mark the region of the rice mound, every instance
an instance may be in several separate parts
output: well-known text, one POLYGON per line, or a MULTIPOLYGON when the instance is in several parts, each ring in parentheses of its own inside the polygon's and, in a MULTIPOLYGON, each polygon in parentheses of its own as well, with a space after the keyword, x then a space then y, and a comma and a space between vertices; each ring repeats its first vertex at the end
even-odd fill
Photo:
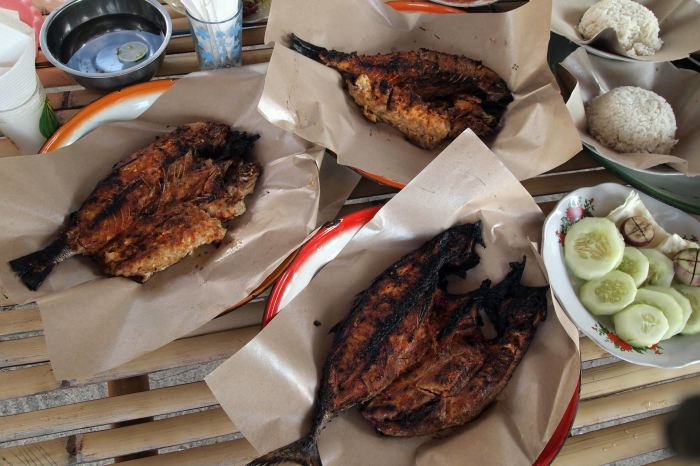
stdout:
POLYGON ((651 91, 632 86, 621 86, 593 99, 586 107, 586 113, 590 135, 606 146, 620 153, 644 153, 669 154, 676 143, 675 134, 677 129, 675 116, 672 107, 664 98, 651 91))
POLYGON ((590 7, 583 15, 578 26, 578 31, 587 40, 591 39, 604 29, 613 28, 621 45, 630 56, 645 56, 652 55, 661 48, 663 42, 659 37, 659 23, 653 12, 644 6, 632 0, 601 0, 590 7))

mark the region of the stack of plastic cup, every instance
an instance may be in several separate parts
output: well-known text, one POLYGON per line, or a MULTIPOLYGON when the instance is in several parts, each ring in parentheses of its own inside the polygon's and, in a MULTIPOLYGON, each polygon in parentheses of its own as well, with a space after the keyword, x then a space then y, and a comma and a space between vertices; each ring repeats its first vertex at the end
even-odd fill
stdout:
POLYGON ((35 57, 36 49, 33 31, 17 19, 15 24, 4 14, 0 26, 0 86, 0 132, 12 140, 23 154, 37 153, 47 138, 54 132, 58 125, 55 115, 48 102, 43 88, 35 70, 35 57))

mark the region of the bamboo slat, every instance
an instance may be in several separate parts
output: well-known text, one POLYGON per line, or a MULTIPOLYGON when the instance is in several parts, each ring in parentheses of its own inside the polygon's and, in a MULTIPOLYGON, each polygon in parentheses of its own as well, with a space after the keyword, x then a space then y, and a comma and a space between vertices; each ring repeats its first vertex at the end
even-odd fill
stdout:
POLYGON ((580 402, 573 427, 577 428, 651 412, 676 406, 686 397, 692 394, 700 392, 700 376, 634 390, 594 399, 584 400, 580 402))
MULTIPOLYGON (((163 370, 206 363, 227 358, 243 346, 259 332, 259 326, 254 326, 212 334, 177 340, 155 351, 143 356, 115 369, 89 379, 85 383, 94 383, 146 374, 163 370)), ((49 364, 0 372, 0 400, 37 394, 72 385, 56 380, 49 364)))
POLYGON ((642 366, 621 361, 615 363, 584 370, 582 376, 581 400, 596 398, 658 382, 668 381, 677 378, 693 374, 700 374, 700 365, 693 365, 679 369, 665 369, 642 366))
POLYGON ((124 463, 124 466, 160 466, 164 465, 173 466, 239 466, 247 464, 248 462, 258 456, 256 452, 250 444, 244 439, 239 439, 218 444, 190 449, 142 459, 134 460, 124 463))
POLYGON ((686 458, 682 458, 677 456, 673 456, 650 464, 647 466, 698 466, 700 462, 698 459, 693 460, 686 458))
MULTIPOLYGON (((199 69, 195 53, 193 52, 166 56, 162 65, 157 74, 158 77, 181 75, 200 70, 199 69)), ((44 87, 50 90, 51 88, 58 87, 76 85, 75 80, 60 70, 53 67, 41 68, 37 70, 38 75, 44 87)), ((242 55, 242 63, 245 65, 265 62, 269 61, 272 52, 272 48, 262 48, 264 49, 243 50, 242 55)))
POLYGON ((2 137, 0 140, 0 157, 13 156, 20 155, 19 151, 15 145, 6 137, 2 137))
POLYGON ((601 183, 614 182, 624 184, 622 180, 611 172, 605 170, 589 171, 583 176, 579 173, 569 173, 553 176, 537 177, 522 181, 523 186, 529 191, 531 195, 536 196, 558 193, 567 193, 582 187, 593 186, 601 183))
POLYGON ((0 368, 29 364, 47 361, 47 351, 45 341, 43 336, 33 337, 0 342, 0 368))
POLYGON ((666 447, 666 443, 663 432, 668 415, 660 415, 595 431, 569 438, 552 465, 557 466, 601 465, 662 449, 666 447))
POLYGON ((75 444, 72 436, 48 441, 11 447, 0 450, 0 465, 5 466, 61 466, 75 463, 71 452, 75 444))
POLYGON ((68 384, 62 384, 53 377, 53 372, 48 364, 44 364, 36 366, 8 371, 4 371, 0 372, 0 401, 4 400, 32 395, 58 389, 62 387, 68 386, 68 384))
POLYGON ((0 312, 0 337, 4 337, 16 334, 28 332, 33 332, 42 330, 40 315, 37 309, 23 310, 13 310, 0 312))
POLYGON ((608 357, 612 356, 587 337, 581 337, 579 342, 580 348, 581 357, 582 361, 587 362, 608 357))
POLYGON ((83 434, 80 448, 78 452, 78 458, 83 462, 97 461, 123 455, 173 446, 214 438, 236 432, 236 428, 226 415, 222 409, 212 409, 191 414, 187 414, 156 421, 119 428, 83 434))
POLYGON ((185 410, 211 406, 217 403, 214 397, 204 382, 193 383, 136 393, 93 400, 4 417, 0 427, 0 442, 11 441, 58 433, 130 420, 172 413, 185 410))

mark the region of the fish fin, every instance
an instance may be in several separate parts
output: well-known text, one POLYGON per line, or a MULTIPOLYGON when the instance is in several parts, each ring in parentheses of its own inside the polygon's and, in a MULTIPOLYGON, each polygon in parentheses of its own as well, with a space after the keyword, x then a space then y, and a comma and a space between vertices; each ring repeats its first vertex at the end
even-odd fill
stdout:
POLYGON ((275 465, 284 462, 290 462, 305 466, 322 466, 322 464, 316 442, 316 438, 312 433, 296 441, 262 456, 250 462, 247 466, 262 466, 275 465))
POLYGON ((224 148, 218 153, 212 154, 212 158, 217 161, 220 160, 229 159, 237 157, 246 160, 249 158, 255 143, 260 137, 260 135, 246 132, 244 131, 231 131, 231 132, 226 141, 224 148))
POLYGON ((328 50, 322 47, 312 44, 301 39, 292 32, 289 36, 290 48, 303 55, 316 61, 321 62, 321 53, 328 53, 328 50))
POLYGON ((19 277, 23 284, 32 291, 36 291, 50 273, 55 265, 71 255, 71 251, 66 243, 65 237, 62 236, 43 249, 35 252, 15 259, 9 262, 10 267, 19 277))

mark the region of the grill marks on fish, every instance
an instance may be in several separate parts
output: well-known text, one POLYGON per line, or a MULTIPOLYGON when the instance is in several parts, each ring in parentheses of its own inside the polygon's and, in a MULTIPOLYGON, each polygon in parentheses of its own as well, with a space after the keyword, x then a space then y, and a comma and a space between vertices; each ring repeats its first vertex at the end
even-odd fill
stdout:
POLYGON ((460 307, 441 330, 437 345, 418 363, 362 408, 361 413, 382 434, 393 436, 411 436, 443 434, 476 418, 505 387, 526 351, 538 325, 546 316, 546 288, 529 288, 519 284, 525 262, 512 265, 513 269, 503 282, 492 289, 480 292, 460 307), (477 324, 477 311, 484 309, 500 333, 494 341, 486 341, 477 324))
POLYGON ((365 117, 373 122, 382 121, 395 127, 405 135, 408 140, 423 148, 432 149, 455 137, 469 127, 480 137, 488 137, 494 133, 507 106, 513 99, 504 80, 495 72, 477 61, 461 56, 424 49, 373 55, 359 55, 355 52, 347 53, 323 48, 309 43, 291 33, 290 38, 291 48, 304 55, 339 71, 349 94, 361 108, 365 117))
POLYGON ((228 125, 211 122, 198 122, 179 127, 115 165, 111 173, 101 180, 79 210, 69 216, 66 228, 59 238, 47 248, 9 262, 29 289, 37 289, 56 264, 76 254, 92 255, 102 264, 107 273, 125 276, 141 281, 177 262, 201 245, 220 241, 225 233, 224 223, 245 212, 244 197, 252 192, 262 169, 257 163, 247 160, 258 136, 232 130, 228 125))
POLYGON ((445 276, 449 273, 463 274, 480 263, 475 247, 482 244, 480 223, 453 227, 432 239, 415 251, 406 255, 378 276, 366 290, 357 297, 347 317, 336 326, 333 341, 322 372, 312 425, 309 434, 300 440, 254 460, 250 465, 265 465, 288 461, 311 465, 321 465, 316 445, 317 438, 326 423, 340 413, 377 395, 426 352, 432 344, 430 321, 432 309, 440 300, 446 284, 445 276))

